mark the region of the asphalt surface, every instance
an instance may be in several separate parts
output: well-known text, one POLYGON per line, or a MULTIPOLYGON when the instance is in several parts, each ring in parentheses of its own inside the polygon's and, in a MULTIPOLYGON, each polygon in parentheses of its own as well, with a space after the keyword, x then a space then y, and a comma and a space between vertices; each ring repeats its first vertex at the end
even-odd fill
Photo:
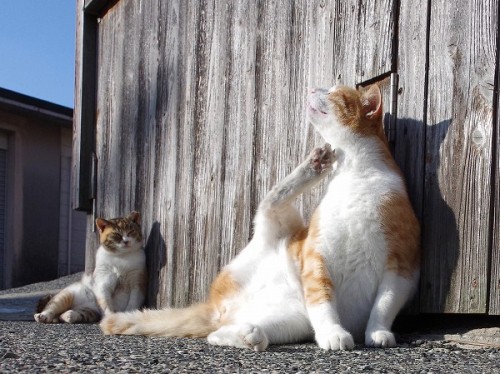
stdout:
POLYGON ((444 335, 422 335, 415 331, 398 334, 398 348, 386 349, 370 349, 358 345, 353 351, 341 352, 324 352, 313 343, 270 346, 267 351, 259 353, 235 348, 211 346, 203 339, 181 339, 135 336, 103 336, 96 324, 80 324, 76 325, 60 324, 50 325, 38 324, 31 320, 26 321, 18 320, 32 318, 32 311, 28 310, 41 294, 79 278, 79 275, 43 284, 32 285, 19 289, 0 292, 0 321, 0 350, 0 373, 68 373, 72 372, 87 373, 165 373, 169 372, 232 373, 309 373, 313 372, 358 373, 500 373, 500 345, 491 341, 485 343, 475 342, 466 349, 444 339, 444 335))

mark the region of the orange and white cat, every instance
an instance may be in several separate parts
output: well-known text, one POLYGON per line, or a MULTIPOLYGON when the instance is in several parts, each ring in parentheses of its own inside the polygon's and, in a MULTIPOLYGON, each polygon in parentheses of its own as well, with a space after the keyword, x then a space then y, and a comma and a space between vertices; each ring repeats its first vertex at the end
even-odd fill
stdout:
POLYGON ((207 301, 181 309, 148 310, 106 315, 100 326, 105 334, 123 334, 192 337, 207 337, 210 344, 250 348, 259 352, 271 344, 299 342, 314 337, 320 347, 327 350, 353 349, 355 340, 376 347, 390 347, 396 344, 391 328, 396 315, 411 296, 416 287, 419 271, 419 225, 409 201, 402 175, 390 154, 382 125, 382 101, 379 87, 374 85, 364 91, 343 87, 313 90, 309 96, 307 114, 308 119, 328 143, 323 148, 314 150, 309 157, 282 181, 275 186, 259 205, 255 219, 254 235, 248 245, 222 270, 213 283, 207 301), (327 175, 334 169, 327 191, 306 228, 299 213, 292 204, 295 197, 311 188, 327 175))
POLYGON ((97 218, 96 222, 100 235, 100 246, 97 251, 95 268, 92 275, 83 275, 81 281, 73 283, 52 297, 43 299, 38 311, 34 316, 36 321, 42 323, 50 323, 65 322, 69 323, 88 322, 98 322, 103 314, 121 311, 129 311, 138 309, 143 305, 146 293, 146 277, 145 256, 142 245, 142 236, 140 222, 140 214, 132 211, 128 216, 121 218, 107 219, 97 218))

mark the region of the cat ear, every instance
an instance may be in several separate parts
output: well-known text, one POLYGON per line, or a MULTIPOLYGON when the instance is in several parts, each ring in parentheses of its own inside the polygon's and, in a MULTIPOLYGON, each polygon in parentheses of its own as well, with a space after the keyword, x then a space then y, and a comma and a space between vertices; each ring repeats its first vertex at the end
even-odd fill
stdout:
POLYGON ((131 220, 137 224, 140 225, 140 220, 141 218, 140 213, 136 211, 133 211, 126 217, 131 220))
POLYGON ((364 116, 369 119, 376 119, 382 116, 382 99, 380 89, 377 84, 372 84, 362 95, 361 100, 363 111, 364 116))
POLYGON ((100 218, 97 218, 95 222, 98 229, 100 233, 102 233, 106 227, 110 225, 110 223, 104 219, 100 218))

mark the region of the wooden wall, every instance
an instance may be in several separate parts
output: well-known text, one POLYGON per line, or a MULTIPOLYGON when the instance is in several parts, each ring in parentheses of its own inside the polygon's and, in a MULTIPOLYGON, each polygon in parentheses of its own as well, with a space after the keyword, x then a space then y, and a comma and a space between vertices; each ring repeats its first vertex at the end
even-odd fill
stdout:
MULTIPOLYGON (((402 3, 396 0, 354 1, 258 1, 206 0, 197 2, 148 0, 80 1, 81 9, 87 5, 85 16, 97 10, 96 41, 93 47, 97 67, 95 76, 79 81, 96 87, 94 135, 84 121, 75 120, 75 131, 96 136, 94 144, 80 149, 81 154, 95 152, 97 163, 96 215, 108 217, 124 214, 133 209, 141 210, 150 272, 150 304, 154 306, 178 306, 202 299, 217 271, 249 241, 253 214, 262 196, 322 141, 305 121, 304 106, 307 90, 317 86, 328 87, 338 82, 350 85, 382 84, 386 107, 386 129, 397 160, 407 177, 410 195, 423 227, 422 241, 424 248, 421 289, 418 299, 421 312, 455 312, 500 314, 498 278, 498 239, 493 236, 493 224, 498 210, 496 109, 497 23, 498 5, 496 1, 478 2, 460 0, 454 6, 420 0, 402 3)), ((324 191, 324 184, 297 201, 307 218, 324 191)), ((81 208, 89 209, 88 196, 82 196, 90 182, 83 174, 76 178, 81 208)), ((93 268, 92 254, 96 246, 95 235, 89 232, 88 269, 93 268)), ((86 49, 81 26, 77 59, 84 60, 86 49)), ((77 105, 85 100, 79 87, 77 105)))

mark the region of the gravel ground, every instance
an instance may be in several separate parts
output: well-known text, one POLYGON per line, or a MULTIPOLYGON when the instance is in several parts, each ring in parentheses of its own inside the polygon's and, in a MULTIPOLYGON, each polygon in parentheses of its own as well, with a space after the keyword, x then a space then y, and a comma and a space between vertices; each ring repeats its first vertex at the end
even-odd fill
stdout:
POLYGON ((234 348, 210 346, 202 339, 151 338, 130 336, 103 336, 97 325, 44 325, 31 322, 0 322, 0 373, 91 372, 146 372, 157 373, 168 372, 247 373, 277 372, 281 373, 338 372, 414 373, 500 373, 500 350, 491 348, 470 350, 462 349, 439 342, 416 341, 404 343, 394 349, 368 349, 361 346, 350 352, 324 352, 313 344, 271 346, 268 351, 259 353, 234 348))
MULTIPOLYGON (((32 321, 32 308, 38 297, 48 291, 54 291, 80 278, 81 273, 50 282, 46 282, 0 292, 0 373, 67 373, 71 372, 92 373, 96 372, 125 373, 203 372, 212 373, 253 373, 274 372, 278 373, 343 372, 361 373, 365 372, 384 373, 500 373, 500 331, 498 319, 488 321, 486 329, 471 329, 459 323, 459 329, 416 331, 403 329, 398 337, 399 347, 391 349, 370 349, 360 346, 349 352, 325 352, 312 343, 272 346, 265 352, 258 353, 234 348, 210 346, 204 339, 180 339, 152 337, 120 336, 103 336, 96 324, 69 325, 65 324, 48 325, 38 324, 32 321)), ((439 315, 438 326, 442 327, 444 319, 439 315)), ((479 323, 474 319, 476 328, 479 323)))

